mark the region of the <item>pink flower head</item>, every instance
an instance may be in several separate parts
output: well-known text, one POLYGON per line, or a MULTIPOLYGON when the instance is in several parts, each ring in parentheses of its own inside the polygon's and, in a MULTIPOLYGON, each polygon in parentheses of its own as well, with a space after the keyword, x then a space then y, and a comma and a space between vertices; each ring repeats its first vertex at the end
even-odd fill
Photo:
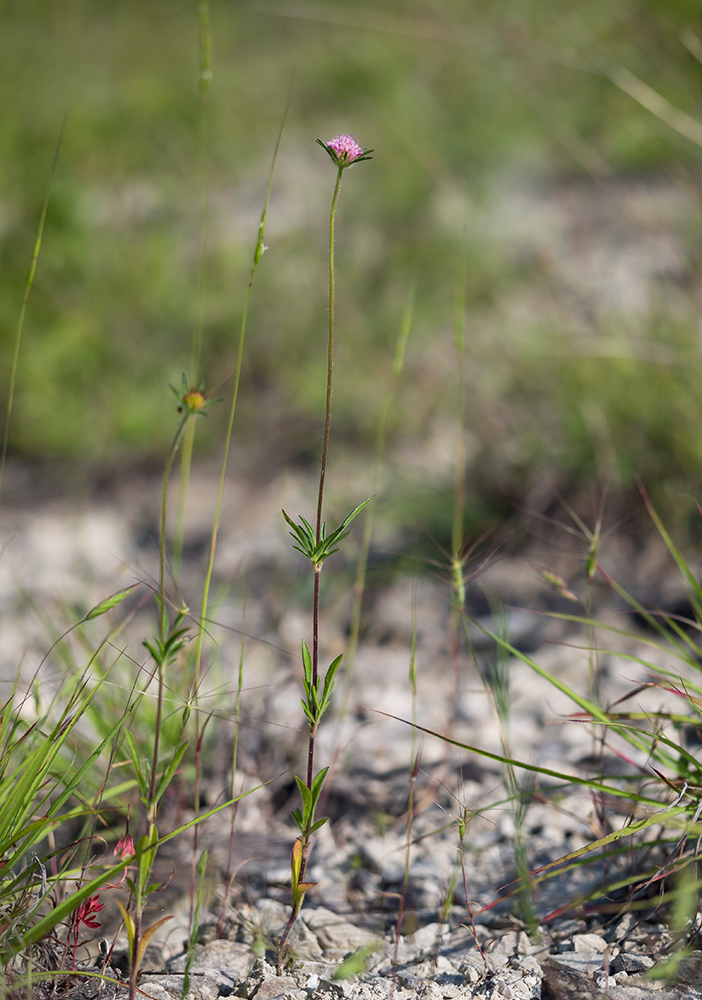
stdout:
POLYGON ((317 139, 317 143, 325 149, 336 166, 342 169, 349 166, 353 163, 372 158, 368 155, 374 150, 362 147, 357 143, 354 135, 346 134, 340 134, 327 142, 317 139))
POLYGON ((121 860, 125 860, 135 855, 135 850, 132 836, 128 833, 126 836, 119 839, 113 851, 115 857, 121 860))

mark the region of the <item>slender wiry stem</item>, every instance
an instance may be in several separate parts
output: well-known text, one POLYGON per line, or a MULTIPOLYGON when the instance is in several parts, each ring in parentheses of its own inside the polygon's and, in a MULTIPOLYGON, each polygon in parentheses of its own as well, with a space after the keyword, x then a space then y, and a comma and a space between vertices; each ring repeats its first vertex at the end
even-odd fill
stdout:
POLYGON ((34 280, 40 251, 51 189, 61 147, 67 119, 64 118, 56 145, 47 187, 41 211, 24 295, 18 319, 10 374, 5 425, 0 460, 0 502, 1 502, 9 439, 9 434, 21 341, 28 300, 34 280))
POLYGON ((239 334, 235 373, 221 465, 216 507, 211 536, 200 611, 200 626, 198 632, 195 659, 195 686, 199 685, 199 679, 211 580, 224 499, 224 490, 235 415, 237 406, 247 322, 251 293, 257 269, 265 249, 264 242, 265 229, 276 163, 283 131, 289 108, 292 89, 292 80, 287 102, 277 137, 272 159, 265 199, 260 221, 253 261, 246 290, 239 334))
MULTIPOLYGON (((334 311, 335 282, 334 259, 336 209, 343 170, 343 167, 339 167, 331 205, 330 218, 329 251, 329 324, 327 358, 327 381, 325 419, 317 505, 316 534, 317 543, 321 540, 323 499, 327 462, 331 415, 331 407, 333 371, 334 311)), ((318 681, 319 647, 319 602, 321 566, 315 566, 314 574, 313 619, 312 681, 315 688, 318 681)), ((314 747, 316 732, 316 725, 312 725, 310 731, 308 758, 307 781, 308 788, 312 785, 314 762, 314 747)), ((303 876, 306 864, 306 854, 303 858, 303 876)))
MULTIPOLYGON (((235 373, 221 465, 216 507, 211 535, 200 610, 200 619, 195 652, 195 674, 193 683, 192 698, 196 703, 200 686, 202 654, 212 575, 223 506, 225 483, 234 421, 238 399, 250 297, 256 272, 265 248, 264 243, 265 228, 278 152, 289 108, 292 89, 291 81, 287 102, 278 133, 272 159, 267 189, 259 226, 253 260, 245 295, 239 334, 235 373)), ((194 886, 199 830, 199 825, 195 825, 193 836, 193 849, 191 879, 194 886)), ((199 772, 196 772, 195 791, 195 809, 199 809, 199 772)), ((199 727, 199 716, 196 710, 195 717, 196 739, 199 727)), ((191 893, 191 915, 194 907, 194 894, 191 893)))
MULTIPOLYGON (((334 260, 335 236, 335 216, 343 169, 339 166, 331 205, 329 243, 329 319, 327 357, 327 379, 325 420, 318 492, 316 526, 316 542, 321 540, 323 499, 327 462, 331 415, 331 406, 333 374, 334 308, 335 281, 334 260)), ((314 570, 312 673, 312 683, 315 688, 318 682, 319 658, 319 606, 321 565, 315 565, 314 570)), ((307 772, 307 786, 311 789, 314 773, 314 753, 317 724, 310 724, 307 772)), ((304 836, 301 878, 305 878, 309 846, 309 832, 304 836)))
MULTIPOLYGON (((333 369, 334 313, 335 274, 334 269, 335 226, 336 208, 344 166, 339 166, 331 204, 329 239, 329 318, 327 356, 327 380, 325 418, 316 515, 316 543, 320 542, 322 535, 322 511, 330 429, 333 369)), ((319 671, 319 605, 321 564, 314 564, 312 669, 312 686, 317 689, 319 671)), ((306 827, 301 836, 301 852, 300 867, 297 882, 298 886, 305 883, 309 854, 311 845, 313 814, 309 815, 306 827)), ((288 921, 278 941, 278 968, 280 969, 286 941, 300 911, 303 895, 294 892, 292 910, 288 921)), ((317 717, 310 721, 306 783, 311 790, 314 775, 314 752, 318 721, 317 717)))
POLYGON ((333 367, 334 313, 335 280, 334 259, 335 225, 336 208, 343 170, 343 167, 339 167, 331 205, 330 220, 329 255, 329 325, 328 348, 327 383, 325 421, 317 509, 316 536, 318 543, 321 537, 323 494, 326 471, 331 413, 332 379, 333 367))
POLYGON ((465 609, 465 568, 463 554, 466 493, 466 456, 465 445, 467 400, 465 368, 465 335, 466 249, 467 219, 464 219, 464 231, 455 279, 454 298, 454 343, 457 375, 455 460, 454 477, 454 504, 451 540, 451 566, 454 601, 449 623, 449 645, 453 677, 452 708, 449 714, 449 733, 453 729, 460 700, 461 666, 459 628, 459 620, 465 609))
MULTIPOLYGON (((159 638, 163 647, 168 637, 168 614, 165 587, 166 543, 167 492, 171 469, 185 429, 191 414, 186 412, 178 425, 165 466, 162 487, 159 550, 159 638)), ((157 715, 154 736, 154 743, 149 792, 149 804, 154 802, 159 753, 164 682, 163 677, 163 664, 158 664, 158 675, 157 715)))
MULTIPOLYGON (((365 512, 363 532, 354 587, 354 600, 351 618, 351 627, 345 657, 345 689, 340 721, 343 722, 348 710, 351 683, 360 632, 362 605, 365 589, 367 567, 374 524, 375 506, 371 505, 365 512)), ((407 341, 411 327, 414 306, 415 286, 413 281, 409 293, 396 342, 392 370, 392 380, 384 401, 376 437, 375 456, 371 484, 371 496, 376 494, 382 469, 388 424, 394 406, 397 383, 402 371, 407 341)))
POLYGON ((185 413, 179 424, 174 437, 165 467, 162 486, 160 525, 159 558, 160 563, 159 574, 160 633, 161 643, 166 641, 168 630, 168 619, 165 595, 166 536, 167 498, 167 492, 171 469, 180 444, 186 426, 190 417, 190 413, 185 413))
MULTIPOLYGON (((199 0, 198 8, 199 20, 199 93, 200 103, 198 153, 199 208, 198 267, 197 273, 196 314, 192 340, 190 368, 190 384, 198 384, 202 349, 205 309, 205 293, 207 273, 209 182, 209 98, 212 80, 212 48, 209 11, 209 0, 199 0)), ((185 514, 195 434, 195 423, 191 422, 187 428, 183 443, 180 467, 180 479, 173 547, 173 561, 174 573, 177 579, 181 562, 184 537, 185 514)))

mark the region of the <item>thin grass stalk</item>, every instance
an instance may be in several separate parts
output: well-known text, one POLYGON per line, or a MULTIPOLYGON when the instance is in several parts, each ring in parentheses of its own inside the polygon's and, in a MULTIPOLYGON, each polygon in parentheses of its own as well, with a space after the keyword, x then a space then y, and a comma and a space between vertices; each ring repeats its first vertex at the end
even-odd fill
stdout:
POLYGON ((459 851, 462 877, 467 908, 470 922, 471 932, 478 951, 486 966, 490 969, 491 965, 486 956, 478 938, 468 887, 465 860, 464 840, 467 818, 467 816, 464 812, 459 829, 459 851))
POLYGON ((35 277, 39 255, 41 247, 51 191, 67 121, 67 114, 62 123, 55 149, 47 187, 41 211, 26 285, 17 325, 9 381, 5 426, 3 437, 2 450, 0 457, 0 504, 1 502, 9 440, 9 436, 21 342, 28 301, 35 277))
POLYGON ((159 556, 159 637, 161 642, 165 644, 168 634, 168 616, 165 589, 166 547, 167 493, 171 470, 187 424, 191 415, 186 411, 177 427, 167 459, 163 477, 162 486, 160 521, 159 556))
POLYGON ((264 241, 265 229, 276 163, 285 123, 289 109, 292 90, 292 80, 287 102, 276 140, 270 169, 267 189, 259 226, 253 260, 245 295, 239 334, 235 374, 227 425, 225 434, 216 505, 208 555, 208 560, 203 588, 195 658, 195 691, 199 685, 203 643, 213 568, 222 513, 226 476, 239 390, 250 298, 255 276, 265 248, 264 241))
MULTIPOLYGON (((246 606, 244 604, 238 675, 237 692, 235 706, 235 724, 232 754, 232 766, 230 792, 230 798, 235 799, 235 787, 240 727, 241 696, 243 688, 243 673, 245 638, 246 606)), ((218 925, 218 934, 223 935, 228 901, 236 871, 232 868, 234 834, 238 810, 238 802, 233 803, 228 847, 227 872, 223 897, 222 911, 218 925)))
POLYGON ((417 582, 415 565, 414 571, 412 595, 412 634, 409 671, 409 680, 412 697, 412 714, 411 751, 410 755, 411 763, 408 797, 406 831, 403 885, 398 910, 395 945, 393 956, 393 986, 396 978, 397 960, 398 952, 410 875, 410 863, 412 840, 412 831, 415 808, 415 788, 420 762, 421 753, 417 751, 416 729, 417 709, 416 659, 417 621, 416 611, 417 603, 417 582))
MULTIPOLYGON (((324 810, 331 786, 331 782, 337 766, 341 748, 340 736, 349 711, 356 656, 359 641, 368 562, 375 520, 375 508, 371 504, 366 512, 356 572, 349 638, 345 655, 344 688, 338 720, 339 736, 328 775, 320 800, 320 808, 324 810)), ((388 424, 395 400, 398 382, 403 369, 406 347, 413 319, 416 284, 414 279, 409 290, 395 345, 391 374, 391 381, 384 400, 376 435, 375 452, 371 481, 371 497, 376 494, 383 464, 388 424)))
MULTIPOLYGON (((376 494, 382 468, 389 420, 393 409, 399 379, 403 367, 407 342, 411 328, 413 315, 416 284, 414 280, 409 291, 396 341, 391 374, 391 382, 385 397, 376 436, 376 443, 371 485, 371 496, 376 494)), ((354 589, 354 601, 352 610, 350 634, 345 656, 345 691, 340 721, 342 724, 348 712, 348 706, 359 637, 368 561, 373 532, 375 516, 375 505, 370 505, 365 513, 363 534, 359 554, 354 589)))
POLYGON ((454 725, 459 704, 460 686, 460 620, 465 611, 466 597, 463 550, 466 491, 466 460, 465 441, 466 425, 465 335, 466 261, 466 246, 467 220, 465 217, 462 243, 456 273, 454 293, 454 349, 456 360, 456 431, 454 473, 454 499, 451 540, 451 578, 454 600, 449 620, 449 648, 454 684, 452 707, 449 713, 449 727, 454 725))
MULTIPOLYGON (((224 443, 215 511, 208 555, 208 559, 203 586, 195 654, 195 671, 192 692, 192 699, 195 705, 195 734, 197 743, 199 724, 199 714, 197 708, 197 698, 200 686, 202 655, 212 576, 223 506, 226 476, 239 390, 250 299, 256 273, 265 249, 264 241, 265 229, 276 163, 285 124, 290 105, 293 81, 291 80, 287 101, 277 136, 270 168, 268 183, 257 236, 252 265, 246 289, 240 327, 233 387, 224 443)), ((195 825, 193 835, 192 878, 194 881, 196 860, 198 849, 199 825, 195 825)), ((199 774, 196 774, 195 791, 195 811, 199 810, 199 774)), ((191 912, 193 902, 191 897, 191 912)))
POLYGON ((488 967, 485 955, 478 939, 468 889, 465 862, 464 842, 469 818, 469 810, 466 806, 462 806, 457 825, 458 831, 458 838, 457 853, 453 866, 448 886, 440 912, 434 948, 431 961, 432 975, 435 975, 440 949, 442 932, 443 928, 449 921, 454 900, 459 871, 461 871, 471 932, 477 949, 481 957, 488 967))
MULTIPOLYGON (((600 653, 598 649, 597 636, 593 615, 594 581, 597 568, 597 562, 601 531, 601 518, 598 517, 594 531, 590 537, 590 544, 586 561, 586 584, 585 603, 586 615, 589 620, 587 629, 589 689, 590 697, 595 703, 600 704, 600 653)), ((606 729, 593 724, 592 731, 593 756, 596 760, 599 756, 601 770, 603 766, 606 739, 606 729)), ((607 831, 607 816, 604 796, 593 796, 593 810, 598 822, 598 832, 602 837, 607 831)))
MULTIPOLYGON (((159 640, 163 651, 168 637, 169 621, 165 588, 166 548, 167 493, 171 470, 191 413, 186 410, 177 427, 165 466, 162 487, 159 550, 159 640)), ((157 683, 157 706, 152 757, 149 780, 148 795, 146 799, 146 838, 151 841, 155 831, 157 805, 156 800, 156 786, 158 769, 163 711, 164 687, 164 663, 160 660, 156 663, 157 683)), ((132 935, 129 986, 129 1000, 133 1000, 136 994, 139 965, 138 961, 139 949, 142 932, 142 923, 144 900, 141 883, 140 890, 136 893, 132 935)))
MULTIPOLYGON (((524 830, 530 795, 528 785, 524 788, 520 787, 514 767, 510 762, 503 765, 504 781, 512 808, 514 823, 513 846, 516 870, 520 881, 520 900, 523 918, 532 938, 538 933, 538 924, 533 901, 533 883, 527 861, 524 830)), ((498 726, 504 758, 511 758, 510 719, 511 709, 509 663, 507 652, 502 644, 498 644, 493 664, 484 671, 484 682, 491 701, 498 726)), ((488 592, 491 609, 496 622, 496 635, 504 642, 507 637, 507 621, 501 604, 496 596, 488 592)))
MULTIPOLYGON (((199 211, 198 261, 196 295, 196 314, 192 340, 190 368, 190 385, 198 384, 203 341, 207 260, 209 187, 209 101, 212 79, 212 46, 209 11, 209 0, 199 0, 198 8, 199 26, 199 100, 200 104, 198 145, 199 211)), ((173 572, 177 580, 182 559, 185 517, 196 425, 192 424, 186 429, 181 456, 179 488, 173 546, 173 572)))
POLYGON ((404 869, 402 890, 399 897, 398 914, 395 929, 395 940, 392 964, 392 984, 393 990, 396 982, 400 938, 402 933, 407 895, 409 885, 413 822, 415 810, 415 786, 420 764, 420 752, 413 755, 408 792, 404 869))

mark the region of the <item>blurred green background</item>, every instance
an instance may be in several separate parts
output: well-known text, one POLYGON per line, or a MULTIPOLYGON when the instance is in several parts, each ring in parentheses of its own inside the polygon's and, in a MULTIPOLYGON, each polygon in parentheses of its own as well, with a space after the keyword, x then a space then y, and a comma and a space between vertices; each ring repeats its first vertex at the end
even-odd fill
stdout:
MULTIPOLYGON (((210 0, 213 75, 207 114, 208 211, 204 257, 203 376, 212 395, 227 395, 245 289, 272 150, 293 73, 292 100, 278 161, 263 259, 253 293, 236 435, 259 446, 267 467, 317 460, 324 400, 327 218, 335 171, 314 141, 346 130, 375 151, 373 160, 345 173, 338 227, 338 328, 333 447, 361 460, 372 451, 402 314, 413 286, 415 302, 406 360, 390 422, 389 466, 398 476, 396 516, 442 529, 450 523, 452 460, 457 395, 455 326, 464 328, 469 522, 476 525, 542 490, 578 490, 600 480, 625 493, 638 475, 659 498, 697 490, 702 472, 700 353, 702 118, 702 29, 699 10, 676 0, 485 0, 377 0, 371 7, 333 0, 246 3, 210 0)), ((52 158, 63 117, 68 114, 22 346, 9 452, 15 460, 63 462, 87 474, 163 460, 176 417, 168 386, 188 370, 197 315, 202 180, 198 2, 189 0, 5 0, 0 5, 0 391, 6 396, 16 325, 52 158)), ((212 454, 221 438, 225 406, 198 429, 197 453, 212 454)))

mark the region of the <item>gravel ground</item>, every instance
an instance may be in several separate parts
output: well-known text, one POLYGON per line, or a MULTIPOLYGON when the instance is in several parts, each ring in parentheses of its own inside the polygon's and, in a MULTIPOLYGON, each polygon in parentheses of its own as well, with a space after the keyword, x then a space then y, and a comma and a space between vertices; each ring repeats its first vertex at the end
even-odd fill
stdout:
MULTIPOLYGON (((198 848, 209 848, 203 921, 192 973, 192 996, 203 1000, 232 995, 252 998, 377 997, 597 997, 702 997, 702 952, 696 952, 696 927, 689 927, 690 952, 671 981, 643 978, 675 948, 662 909, 628 910, 625 890, 601 889, 634 872, 660 868, 665 860, 660 848, 642 843, 637 850, 562 871, 539 886, 532 901, 542 929, 530 936, 515 888, 515 809, 506 799, 501 764, 465 748, 500 753, 505 739, 518 759, 586 779, 601 769, 626 781, 646 770, 646 760, 612 739, 603 752, 590 727, 576 720, 571 700, 519 658, 509 659, 510 718, 502 733, 480 674, 495 656, 480 627, 495 628, 485 588, 503 600, 510 639, 539 665, 581 694, 588 694, 590 670, 581 627, 534 611, 572 611, 574 607, 543 584, 538 567, 558 572, 576 589, 582 581, 581 557, 535 538, 517 553, 508 545, 484 565, 469 590, 476 658, 451 656, 449 590, 443 575, 395 576, 368 592, 363 635, 343 712, 346 678, 340 679, 333 713, 318 740, 317 761, 333 766, 325 812, 332 821, 319 831, 311 859, 312 890, 291 939, 292 961, 277 973, 271 946, 287 920, 294 781, 305 747, 300 698, 299 643, 308 631, 306 580, 278 512, 309 508, 313 482, 293 473, 266 485, 230 485, 216 571, 217 599, 201 703, 217 713, 205 758, 201 807, 213 806, 226 795, 236 677, 245 632, 242 719, 236 788, 255 790, 241 802, 229 861, 230 816, 224 814, 202 826, 198 848), (408 680, 414 604, 417 633, 417 693, 414 702, 408 680), (408 847, 407 805, 412 756, 420 750, 408 847), (465 745, 463 749, 407 725, 414 711, 419 725, 465 745), (226 905, 223 900, 224 875, 231 866, 238 872, 226 905), (463 844, 464 876, 460 866, 458 820, 467 821, 463 844), (455 884, 454 906, 442 913, 449 885, 455 884), (404 891, 404 917, 398 938, 398 904, 404 891)), ((62 500, 16 502, 26 486, 15 469, 2 519, 6 542, 0 569, 0 683, 10 685, 20 662, 24 679, 32 676, 55 634, 109 592, 155 575, 154 521, 160 482, 148 479, 77 507, 62 500)), ((527 790, 528 807, 519 827, 531 869, 548 864, 631 821, 630 802, 610 796, 596 803, 588 789, 566 788, 543 774, 527 790)), ((173 917, 149 951, 142 988, 154 1000, 180 996, 188 918, 192 844, 185 838, 162 851, 157 875, 166 885, 154 906, 173 917)), ((628 696, 627 706, 649 712, 676 701, 674 695, 651 685, 651 671, 635 659, 646 649, 642 630, 599 586, 594 595, 600 619, 635 632, 627 638, 600 633, 599 698, 606 705, 628 696)), ((648 597, 674 604, 683 598, 658 544, 617 541, 609 546, 607 568, 634 589, 648 580, 648 597)), ((195 608, 197 589, 216 479, 203 467, 188 518, 188 546, 182 575, 184 599, 195 608)), ((347 592, 329 583, 322 626, 323 660, 344 651, 350 613, 347 592)), ((133 657, 152 624, 153 610, 135 600, 128 636, 133 657)), ((40 700, 61 687, 66 660, 49 659, 42 667, 40 700)), ((174 794, 163 815, 188 820, 193 802, 174 794)), ((115 906, 103 911, 105 934, 115 925, 115 906)), ((387 549, 393 546, 392 529, 379 524, 387 549)), ((124 960, 124 942, 119 938, 111 961, 124 960)), ((71 991, 87 997, 85 983, 71 991)))

